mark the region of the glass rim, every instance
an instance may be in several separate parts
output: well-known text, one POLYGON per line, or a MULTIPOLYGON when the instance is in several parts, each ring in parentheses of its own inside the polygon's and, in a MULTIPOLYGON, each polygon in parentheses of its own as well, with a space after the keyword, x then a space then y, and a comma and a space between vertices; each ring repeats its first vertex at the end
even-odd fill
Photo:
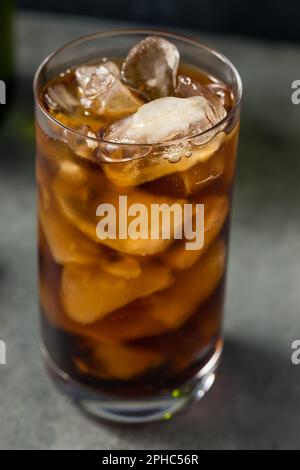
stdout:
POLYGON ((169 38, 174 38, 178 40, 192 45, 199 48, 204 49, 222 61, 227 67, 231 69, 236 79, 237 85, 237 95, 234 103, 232 107, 223 119, 208 129, 192 136, 186 136, 169 141, 148 143, 138 142, 139 143, 117 142, 104 139, 106 138, 90 137, 87 140, 102 144, 113 145, 127 148, 143 146, 163 146, 167 147, 208 135, 213 131, 217 134, 223 130, 225 125, 233 117, 240 106, 242 97, 243 89, 241 77, 237 69, 233 64, 223 53, 192 37, 184 34, 152 28, 129 28, 121 29, 110 29, 109 31, 97 32, 82 36, 68 42, 48 55, 39 65, 34 75, 33 86, 34 99, 40 111, 55 125, 59 127, 65 132, 67 132, 85 140, 87 139, 86 135, 64 124, 54 117, 50 113, 43 104, 40 93, 38 89, 38 81, 41 74, 45 67, 49 64, 51 60, 70 47, 99 37, 122 36, 130 34, 135 34, 158 35, 169 38))

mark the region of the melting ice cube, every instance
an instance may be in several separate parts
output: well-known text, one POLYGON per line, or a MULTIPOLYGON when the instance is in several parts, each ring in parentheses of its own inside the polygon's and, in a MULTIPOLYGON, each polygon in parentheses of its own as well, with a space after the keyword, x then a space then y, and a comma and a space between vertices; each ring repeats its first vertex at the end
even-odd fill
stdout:
MULTIPOLYGON (((217 84, 211 84, 204 86, 200 83, 195 81, 191 78, 187 76, 183 75, 179 75, 178 78, 176 90, 176 96, 183 98, 187 98, 195 96, 201 96, 205 98, 210 102, 211 108, 215 115, 215 121, 221 121, 226 115, 226 111, 224 107, 224 96, 219 95, 221 85, 216 89, 217 84)), ((222 88, 223 92, 224 94, 224 88, 222 88)))
POLYGON ((49 86, 45 94, 45 100, 47 105, 51 111, 72 113, 76 107, 80 104, 76 96, 71 93, 64 84, 60 83, 49 86))
POLYGON ((158 99, 144 105, 133 115, 112 124, 108 129, 105 136, 107 140, 120 143, 129 143, 136 144, 140 143, 151 144, 166 142, 182 138, 187 136, 192 137, 209 129, 220 121, 226 114, 224 107, 221 114, 215 109, 214 105, 203 96, 194 96, 189 98, 166 97, 158 99))
MULTIPOLYGON (((177 329, 189 320, 199 306, 205 303, 219 283, 224 273, 226 250, 223 241, 217 239, 199 261, 188 269, 184 268, 181 272, 177 272, 175 282, 168 288, 154 294, 147 298, 138 300, 134 303, 126 306, 99 321, 98 326, 104 336, 111 341, 125 341, 158 335, 172 329, 177 329), (195 285, 202 286, 198 290, 195 285)), ((164 338, 162 347, 164 351, 168 340, 164 338)), ((199 345, 199 332, 196 339, 199 345)), ((190 251, 191 256, 195 256, 193 251, 190 251)), ((201 322, 202 330, 204 324, 201 322)))
POLYGON ((72 150, 79 156, 85 158, 89 159, 94 157, 94 153, 98 146, 96 140, 96 136, 92 129, 89 125, 83 125, 79 126, 75 126, 73 127, 77 134, 67 133, 67 141, 72 150), (86 138, 83 137, 86 136, 86 138))
POLYGON ((122 68, 122 72, 124 80, 147 95, 151 99, 174 95, 174 91, 176 83, 176 79, 180 55, 175 45, 160 37, 154 36, 149 36, 133 47, 129 52, 122 68))
POLYGON ((215 82, 208 84, 208 89, 217 96, 220 101, 224 107, 228 109, 232 106, 232 95, 224 84, 216 82, 214 83, 215 82))
POLYGON ((109 81, 114 77, 119 77, 120 73, 117 65, 112 62, 108 62, 95 65, 83 66, 76 69, 75 73, 77 81, 81 87, 81 91, 88 96, 92 96, 94 94, 98 92, 99 84, 105 87, 105 77, 109 81))
POLYGON ((77 81, 79 85, 79 93, 81 97, 80 102, 83 107, 99 115, 103 115, 108 118, 112 118, 117 119, 129 114, 134 113, 143 103, 136 95, 119 80, 119 69, 112 61, 98 65, 79 67, 75 73, 77 81))
POLYGON ((113 379, 126 380, 131 379, 143 373, 148 369, 152 369, 158 366, 163 362, 164 356, 160 353, 153 350, 125 344, 120 344, 113 342, 103 342, 97 341, 92 343, 89 339, 85 350, 89 352, 86 359, 74 357, 74 362, 82 374, 89 374, 102 379, 113 379))
POLYGON ((151 294, 167 287, 174 281, 170 270, 164 266, 150 262, 145 264, 139 277, 129 280, 115 277, 105 272, 98 266, 92 265, 86 266, 83 271, 81 266, 75 263, 69 263, 65 265, 62 280, 62 300, 67 315, 75 321, 81 323, 91 323, 100 319, 107 315, 116 309, 126 305, 139 298, 145 297, 151 294))
POLYGON ((214 241, 220 232, 225 222, 229 209, 228 199, 224 196, 208 196, 202 199, 202 202, 205 206, 205 220, 204 222, 205 234, 204 238, 205 242, 203 247, 197 250, 186 250, 184 241, 178 242, 170 246, 162 255, 162 257, 166 265, 175 270, 183 270, 193 266, 214 241))
MULTIPOLYGON (((144 105, 133 115, 112 124, 107 130, 105 139, 118 143, 152 144, 168 142, 168 145, 161 145, 157 150, 153 149, 152 154, 146 157, 112 165, 105 165, 104 169, 108 177, 116 184, 120 186, 129 186, 142 184, 172 173, 186 171, 197 163, 206 161, 217 151, 224 139, 224 133, 220 132, 216 135, 216 131, 211 131, 202 135, 202 132, 208 130, 226 115, 225 109, 221 106, 222 112, 217 112, 213 104, 203 96, 196 96, 188 98, 167 97, 158 99, 144 105), (175 139, 197 136, 197 133, 201 136, 194 137, 192 142, 187 140, 171 143, 175 139)), ((133 153, 133 157, 136 157, 136 148, 133 153)), ((128 152, 129 146, 125 146, 128 152)))
MULTIPOLYGON (((142 256, 155 254, 162 251, 171 244, 175 236, 182 225, 182 218, 172 218, 170 225, 170 237, 163 239, 163 232, 164 226, 158 223, 156 237, 149 238, 147 234, 151 228, 151 221, 149 220, 147 226, 143 228, 142 232, 139 238, 133 240, 131 237, 111 239, 113 238, 99 239, 96 232, 96 228, 100 218, 96 214, 97 208, 102 201, 115 206, 117 216, 116 221, 118 233, 119 227, 119 215, 122 209, 119 205, 119 197, 120 191, 108 182, 104 175, 95 172, 88 172, 74 162, 63 162, 53 182, 53 191, 56 196, 59 208, 69 221, 91 240, 99 244, 103 244, 119 252, 131 255, 137 255, 142 256)), ((147 209, 147 213, 150 214, 153 204, 166 204, 171 207, 176 201, 183 207, 185 200, 181 199, 176 200, 165 196, 154 195, 145 191, 131 189, 127 192, 128 204, 128 208, 134 204, 143 204, 147 209)))

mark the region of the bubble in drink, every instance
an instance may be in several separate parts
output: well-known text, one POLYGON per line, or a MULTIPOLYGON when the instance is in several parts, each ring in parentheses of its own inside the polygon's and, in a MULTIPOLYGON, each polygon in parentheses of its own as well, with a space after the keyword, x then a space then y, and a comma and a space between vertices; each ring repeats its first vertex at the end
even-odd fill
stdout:
POLYGON ((152 100, 156 98, 170 96, 174 94, 176 79, 180 56, 177 48, 170 42, 162 38, 154 36, 149 36, 133 47, 129 52, 122 68, 122 73, 126 82, 143 92, 152 100))
POLYGON ((120 81, 119 76, 119 71, 116 65, 111 62, 107 62, 96 66, 84 66, 76 69, 75 74, 79 87, 80 101, 82 106, 86 109, 96 114, 105 116, 111 118, 117 119, 135 112, 143 103, 133 92, 120 81))

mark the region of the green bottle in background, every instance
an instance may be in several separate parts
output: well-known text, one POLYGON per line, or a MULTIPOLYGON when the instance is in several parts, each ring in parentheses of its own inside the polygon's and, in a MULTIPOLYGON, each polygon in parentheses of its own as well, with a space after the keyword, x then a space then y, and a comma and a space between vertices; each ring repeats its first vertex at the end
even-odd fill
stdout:
POLYGON ((5 115, 12 96, 13 78, 13 19, 15 7, 15 3, 14 0, 1 0, 0 11, 0 79, 2 82, 0 88, 0 103, 2 103, 4 97, 7 104, 0 104, 0 120, 5 115), (5 92, 5 97, 3 96, 5 92))

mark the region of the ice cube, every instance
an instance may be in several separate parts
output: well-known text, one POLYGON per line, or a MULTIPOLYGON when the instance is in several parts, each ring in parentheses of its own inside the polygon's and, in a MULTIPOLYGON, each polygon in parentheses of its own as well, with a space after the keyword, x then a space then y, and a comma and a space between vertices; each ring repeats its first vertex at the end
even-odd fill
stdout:
POLYGON ((163 341, 158 337, 149 338, 147 342, 147 346, 154 349, 157 352, 161 352, 165 357, 167 362, 173 371, 185 370, 199 359, 199 352, 203 351, 211 346, 213 340, 219 336, 222 318, 222 312, 223 308, 221 295, 217 295, 215 298, 208 301, 178 329, 173 331, 171 335, 164 335, 163 341))
POLYGON ((101 331, 102 336, 111 341, 128 341, 146 337, 156 336, 169 330, 178 328, 191 318, 200 306, 209 299, 221 280, 225 270, 226 249, 223 241, 217 240, 204 254, 198 262, 188 269, 176 273, 175 282, 168 288, 120 309, 99 321, 95 326, 101 331))
POLYGON ((166 330, 165 322, 159 318, 153 318, 149 312, 149 299, 145 298, 145 299, 136 300, 135 302, 113 312, 96 323, 92 324, 101 334, 102 339, 113 341, 128 341, 140 338, 158 335, 166 330))
POLYGON ((89 125, 80 125, 78 126, 73 126, 76 133, 68 133, 67 140, 69 145, 75 154, 83 158, 92 159, 96 157, 96 149, 98 149, 98 145, 96 140, 96 136, 92 129, 89 125))
POLYGON ((69 184, 73 190, 80 190, 80 188, 84 189, 89 174, 84 167, 80 165, 80 162, 69 160, 61 160, 58 171, 57 179, 61 180, 64 185, 69 184))
POLYGON ((104 317, 113 311, 130 303, 139 298, 145 297, 151 294, 167 287, 173 282, 171 272, 168 268, 153 262, 143 264, 141 275, 137 278, 128 280, 115 277, 105 272, 97 266, 93 265, 85 266, 84 269, 79 264, 71 263, 65 265, 62 278, 62 302, 64 306, 66 314, 72 319, 77 322, 85 324, 94 322, 104 317))
MULTIPOLYGON (((118 186, 130 186, 142 184, 169 174, 187 170, 199 162, 206 161, 221 146, 225 134, 220 131, 217 135, 212 131, 206 136, 194 138, 193 141, 183 140, 172 143, 172 140, 193 136, 211 128, 218 120, 212 104, 203 95, 187 98, 166 97, 158 99, 144 105, 133 115, 112 124, 107 130, 104 138, 114 142, 150 145, 159 142, 167 142, 169 145, 160 145, 144 158, 136 159, 126 162, 117 162, 112 165, 103 165, 107 175, 118 186)), ((134 156, 136 156, 136 148, 134 148, 134 156)), ((127 153, 129 146, 125 145, 127 153)))
POLYGON ((135 112, 143 103, 133 92, 120 81, 119 77, 119 71, 116 65, 111 62, 107 62, 96 66, 87 66, 79 67, 75 73, 79 87, 79 92, 81 97, 80 101, 82 106, 88 110, 98 115, 103 115, 107 118, 112 119, 117 119, 135 112))
MULTIPOLYGON (((88 126, 91 131, 96 135, 106 125, 106 121, 102 117, 93 115, 94 114, 84 112, 84 114, 80 108, 80 112, 77 112, 70 115, 61 113, 56 114, 56 118, 61 124, 74 130, 80 132, 80 128, 83 126, 88 126)), ((69 140, 71 135, 70 132, 61 132, 61 137, 67 144, 69 140)))
POLYGON ((224 166, 224 162, 222 158, 221 159, 217 152, 216 154, 207 160, 199 163, 195 165, 191 168, 185 171, 180 172, 176 175, 178 179, 181 179, 181 183, 183 187, 183 193, 185 197, 195 195, 201 191, 205 188, 207 188, 221 178, 225 171, 224 166))
POLYGON ((75 262, 82 264, 93 262, 99 259, 100 252, 99 247, 86 237, 72 225, 68 221, 60 212, 55 203, 47 191, 48 196, 46 200, 45 195, 45 189, 43 189, 43 193, 40 194, 39 201, 39 218, 47 241, 53 257, 57 263, 62 264, 69 262, 75 262))
POLYGON ((148 370, 159 366, 163 361, 163 355, 152 350, 140 347, 115 343, 109 343, 105 342, 92 344, 89 341, 84 349, 89 352, 86 361, 80 357, 75 358, 75 363, 81 373, 90 374, 96 377, 104 379, 110 379, 129 380, 140 375, 148 370))
POLYGON ((51 111, 60 112, 65 112, 69 114, 74 112, 75 108, 79 106, 79 101, 77 97, 62 83, 57 83, 59 84, 54 84, 49 86, 46 91, 45 96, 45 100, 48 107, 51 111))
POLYGON ((45 314, 53 326, 61 328, 76 334, 80 334, 79 327, 82 329, 82 325, 79 325, 67 317, 64 312, 60 300, 60 279, 59 270, 53 266, 53 259, 44 235, 43 230, 39 230, 39 243, 41 247, 39 256, 40 260, 39 265, 39 296, 43 314, 45 314))
MULTIPOLYGON (((162 147, 142 158, 124 162, 115 162, 112 164, 104 164, 103 167, 108 178, 115 184, 121 187, 126 187, 137 186, 177 172, 178 176, 181 172, 184 179, 183 182, 187 189, 187 194, 192 194, 194 182, 188 180, 183 173, 187 170, 191 169, 198 163, 207 161, 222 145, 224 138, 224 133, 219 133, 208 143, 202 146, 193 147, 191 151, 186 144, 170 146, 166 148, 162 147), (171 155, 171 162, 169 158, 171 155)), ((198 182, 207 178, 207 172, 204 167, 203 175, 199 167, 199 177, 198 182)))
POLYGON ((229 203, 226 196, 207 196, 200 201, 204 204, 204 212, 205 216, 204 225, 204 245, 201 249, 195 250, 185 250, 185 241, 175 243, 166 251, 162 255, 163 261, 171 268, 175 270, 181 270, 186 269, 194 265, 207 249, 216 238, 220 232, 223 226, 229 211, 229 203))
POLYGON ((217 96, 223 106, 227 109, 229 109, 232 105, 233 97, 230 92, 228 88, 223 84, 218 82, 213 82, 209 84, 208 85, 208 89, 217 96))
MULTIPOLYGON (((62 306, 59 293, 60 289, 59 280, 59 275, 54 278, 49 275, 52 273, 53 265, 50 265, 46 274, 39 278, 39 291, 41 306, 44 313, 53 326, 60 328, 67 332, 74 334, 78 337, 90 339, 98 341, 105 339, 98 328, 95 328, 94 324, 86 325, 83 328, 82 324, 76 322, 66 315, 62 306)), ((44 257, 42 267, 46 263, 44 257)), ((45 269, 46 272, 47 265, 45 269)))
MULTIPOLYGON (((226 110, 224 106, 224 95, 220 96, 217 91, 217 89, 213 83, 205 85, 205 86, 198 82, 194 80, 190 77, 185 75, 179 75, 176 90, 176 96, 183 98, 187 98, 197 96, 201 96, 205 98, 210 104, 211 109, 214 115, 214 118, 212 118, 212 125, 216 123, 221 121, 226 115, 226 110)), ((208 119, 211 119, 209 116, 208 119)))
POLYGON ((41 268, 39 280, 39 292, 40 300, 43 312, 51 323, 54 326, 81 337, 91 338, 99 341, 104 339, 99 328, 95 328, 94 324, 86 325, 83 329, 82 325, 74 321, 69 317, 64 312, 59 293, 60 291, 59 276, 53 276, 53 261, 51 265, 47 266, 47 256, 45 256, 45 250, 43 250, 41 268))
MULTIPOLYGON (((62 165, 53 183, 53 190, 56 195, 59 205, 67 219, 92 240, 98 243, 104 244, 120 252, 137 255, 149 255, 161 252, 172 243, 172 240, 179 227, 177 218, 172 217, 170 231, 170 239, 162 239, 162 227, 159 227, 158 239, 150 238, 147 233, 141 233, 140 237, 136 239, 132 239, 129 237, 122 239, 118 237, 114 239, 109 238, 101 240, 98 237, 96 231, 97 224, 100 219, 96 216, 97 207, 102 203, 112 204, 116 210, 117 218, 117 235, 119 224, 119 195, 123 193, 106 180, 104 174, 88 172, 74 163, 68 162, 62 165)), ((151 214, 151 208, 153 204, 167 204, 170 206, 176 202, 183 206, 185 200, 175 199, 163 196, 159 196, 153 195, 144 191, 130 188, 126 191, 128 208, 132 205, 141 203, 147 208, 148 214, 151 214)), ((150 231, 149 224, 146 231, 150 231)))
MULTIPOLYGON (((135 259, 127 255, 120 253, 115 253, 104 247, 93 242, 72 224, 69 221, 60 211, 54 199, 46 189, 42 188, 40 191, 39 203, 38 207, 39 211, 39 219, 52 255, 56 262, 60 264, 72 263, 73 262, 83 265, 88 264, 94 264, 101 267, 104 271, 111 274, 116 277, 127 279, 133 279, 138 277, 141 273, 141 268, 139 262, 135 259)), ((71 165, 68 161, 64 163, 71 165)))
POLYGON ((189 98, 167 97, 157 99, 140 107, 136 113, 112 124, 105 133, 106 140, 119 143, 146 144, 151 144, 169 142, 186 137, 192 137, 209 129, 220 121, 222 116, 217 113, 212 103, 207 100, 204 96, 194 96, 189 98))
POLYGON ((210 100, 218 99, 210 89, 208 88, 209 84, 205 85, 205 86, 201 83, 186 75, 180 74, 177 80, 176 92, 176 96, 183 98, 186 98, 196 96, 203 96, 210 100))
POLYGON ((179 75, 177 81, 176 92, 175 90, 176 96, 183 98, 186 98, 194 96, 203 96, 203 89, 202 85, 197 82, 193 81, 191 77, 184 75, 179 75))
POLYGON ((97 94, 99 85, 105 87, 107 80, 109 83, 113 76, 117 78, 121 75, 118 67, 114 62, 109 61, 94 65, 88 65, 77 68, 75 72, 75 75, 78 83, 81 88, 81 92, 90 95, 97 94))
POLYGON ((194 313, 196 309, 210 297, 219 283, 224 273, 225 267, 226 250, 223 241, 217 240, 207 251, 199 261, 188 270, 184 270, 177 275, 175 283, 168 289, 149 298, 149 310, 151 317, 164 322, 166 329, 174 329, 179 327, 194 313), (197 289, 194 288, 197 284, 197 289))
POLYGON ((141 274, 141 266, 138 260, 132 257, 122 253, 116 252, 105 247, 102 251, 104 251, 104 255, 102 255, 101 260, 99 264, 104 271, 116 277, 123 278, 127 280, 134 279, 138 278, 141 274))
POLYGON ((38 150, 38 157, 36 160, 36 174, 38 179, 41 179, 41 185, 49 188, 49 182, 53 177, 63 161, 72 163, 74 159, 73 153, 68 145, 63 140, 59 140, 61 135, 57 133, 55 137, 49 136, 44 133, 44 131, 37 126, 36 129, 36 142, 38 150), (44 177, 45 181, 42 181, 44 177))
POLYGON ((47 316, 49 320, 54 326, 81 337, 94 340, 98 341, 106 340, 106 336, 102 332, 101 327, 98 326, 101 322, 82 325, 83 324, 72 320, 64 311, 61 300, 60 289, 61 291, 60 278, 57 274, 57 270, 53 270, 53 262, 48 255, 47 248, 42 249, 42 261, 40 265, 39 291, 40 299, 43 311, 47 316))
POLYGON ((104 126, 104 121, 100 118, 82 114, 82 109, 78 108, 74 113, 68 114, 64 112, 55 113, 56 120, 60 122, 61 126, 49 121, 47 123, 43 122, 44 128, 36 127, 36 139, 39 152, 48 160, 50 165, 54 167, 58 165, 65 160, 74 161, 74 154, 84 158, 92 159, 96 158, 98 147, 96 137, 101 128, 104 126), (74 132, 65 128, 71 128, 74 132))
POLYGON ((124 80, 147 95, 152 100, 156 98, 174 95, 174 91, 176 83, 176 79, 180 56, 177 47, 165 39, 157 36, 148 36, 132 48, 129 52, 122 68, 122 73, 124 80))

